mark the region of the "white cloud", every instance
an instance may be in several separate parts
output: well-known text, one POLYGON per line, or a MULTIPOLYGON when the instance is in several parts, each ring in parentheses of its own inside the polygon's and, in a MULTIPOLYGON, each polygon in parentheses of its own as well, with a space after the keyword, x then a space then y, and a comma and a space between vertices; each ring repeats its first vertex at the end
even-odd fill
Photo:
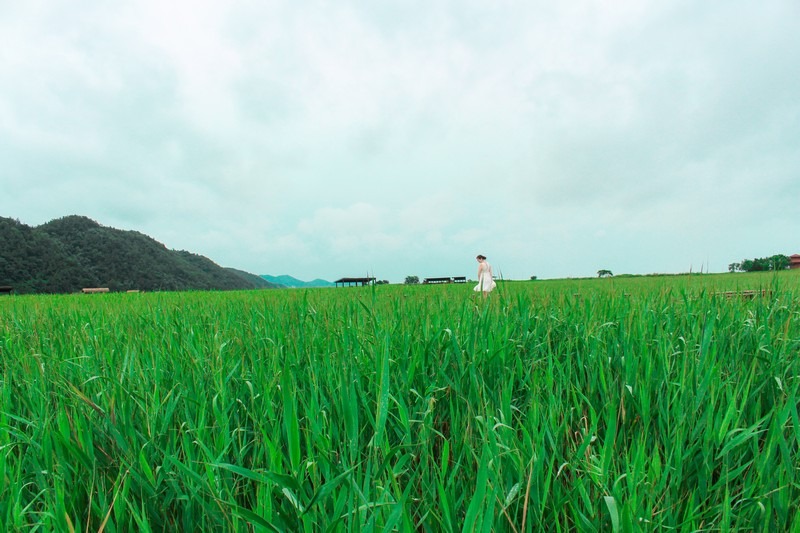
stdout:
POLYGON ((591 274, 599 268, 634 272, 679 269, 705 255, 724 256, 722 269, 749 247, 793 247, 791 201, 800 195, 796 141, 800 133, 798 55, 797 4, 791 0, 684 2, 581 2, 545 4, 510 1, 486 3, 248 2, 201 2, 89 3, 79 11, 67 3, 32 2, 0 5, 0 158, 4 165, 0 213, 34 225, 69 213, 87 214, 102 223, 149 233, 169 246, 203 253, 221 264, 267 273, 330 277, 371 269, 399 282, 405 275, 470 270, 475 253, 486 253, 512 277, 591 274))

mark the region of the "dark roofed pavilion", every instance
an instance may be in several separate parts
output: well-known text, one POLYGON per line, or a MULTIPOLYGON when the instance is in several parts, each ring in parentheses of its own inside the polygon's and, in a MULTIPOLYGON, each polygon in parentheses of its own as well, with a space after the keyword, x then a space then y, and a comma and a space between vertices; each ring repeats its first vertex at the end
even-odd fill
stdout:
POLYGON ((346 277, 338 279, 334 282, 337 287, 341 284, 341 286, 362 286, 374 283, 377 278, 371 277, 346 277))

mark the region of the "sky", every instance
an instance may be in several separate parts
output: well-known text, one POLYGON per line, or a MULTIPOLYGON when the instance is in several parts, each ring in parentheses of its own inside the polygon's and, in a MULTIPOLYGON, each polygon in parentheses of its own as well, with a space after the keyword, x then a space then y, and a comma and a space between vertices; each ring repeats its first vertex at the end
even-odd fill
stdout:
POLYGON ((66 215, 85 215, 105 226, 141 232, 171 248, 202 254, 219 264, 257 274, 290 275, 304 280, 367 276, 401 283, 406 277, 475 276, 480 252, 505 279, 587 277, 604 268, 618 274, 721 272, 742 259, 800 252, 800 1, 786 0, 447 1, 278 0, 87 2, 0 0, 0 214, 33 227, 66 215))

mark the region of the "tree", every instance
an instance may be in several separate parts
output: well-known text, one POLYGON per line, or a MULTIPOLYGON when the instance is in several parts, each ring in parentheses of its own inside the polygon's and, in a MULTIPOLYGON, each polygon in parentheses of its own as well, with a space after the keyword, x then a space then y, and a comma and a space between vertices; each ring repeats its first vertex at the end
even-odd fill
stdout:
POLYGON ((418 284, 419 280, 418 276, 407 276, 405 279, 405 284, 418 284))
POLYGON ((776 254, 770 258, 771 270, 783 270, 788 269, 790 265, 790 261, 788 256, 781 254, 776 254))
POLYGON ((740 263, 732 263, 729 267, 729 271, 733 272, 735 266, 735 270, 747 272, 770 271, 784 270, 788 268, 790 264, 788 256, 781 254, 777 254, 770 257, 763 258, 745 259, 740 263))
POLYGON ((530 280, 537 280, 537 276, 536 275, 532 275, 531 277, 530 275, 530 280))
POLYGON ((598 273, 598 277, 612 277, 613 275, 612 271, 605 269, 600 269, 602 270, 598 270, 597 275, 598 273))

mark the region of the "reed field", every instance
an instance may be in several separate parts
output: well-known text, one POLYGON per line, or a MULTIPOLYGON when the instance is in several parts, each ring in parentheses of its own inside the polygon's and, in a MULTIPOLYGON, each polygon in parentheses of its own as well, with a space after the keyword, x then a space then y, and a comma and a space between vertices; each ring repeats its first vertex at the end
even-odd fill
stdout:
POLYGON ((431 531, 800 531, 800 271, 772 274, 734 274, 517 282, 501 282, 489 299, 475 298, 470 285, 352 287, 332 289, 0 297, 0 531, 431 531), (743 290, 758 290, 754 298, 741 297, 743 290))

